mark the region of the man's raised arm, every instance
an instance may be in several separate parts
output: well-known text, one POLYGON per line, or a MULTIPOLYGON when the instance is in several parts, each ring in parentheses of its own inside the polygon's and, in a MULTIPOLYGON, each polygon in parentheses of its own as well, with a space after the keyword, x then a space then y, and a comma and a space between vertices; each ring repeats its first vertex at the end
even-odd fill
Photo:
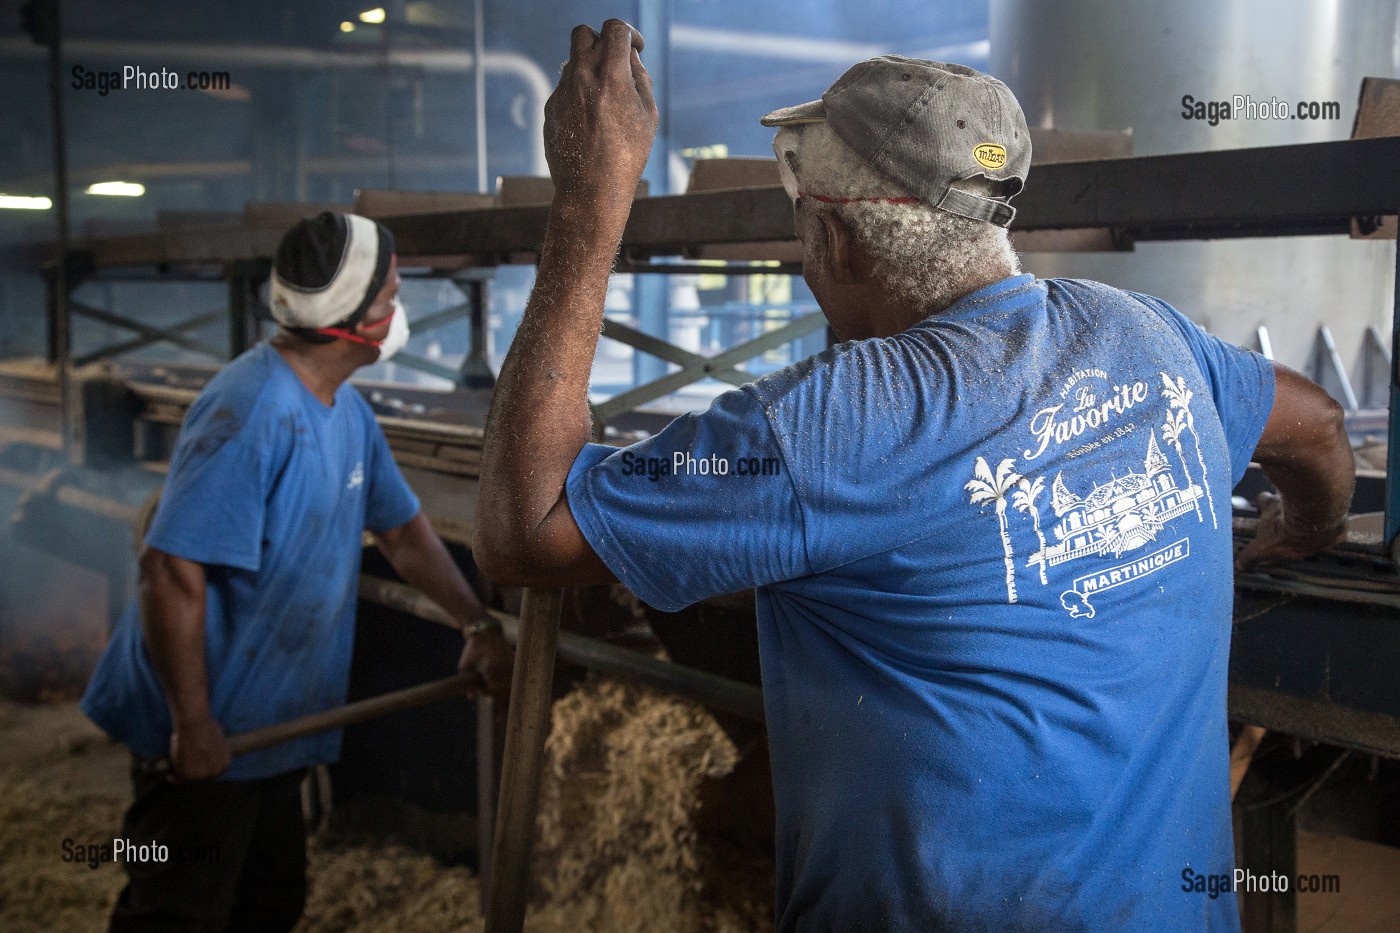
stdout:
POLYGON ((601 35, 586 25, 572 31, 570 57, 546 106, 545 147, 555 191, 532 294, 498 380, 486 426, 473 554, 480 565, 496 582, 520 585, 563 585, 614 579, 578 530, 563 490, 571 465, 592 434, 586 391, 601 325, 607 282, 658 122, 650 78, 640 61, 643 38, 624 21, 613 19, 604 23, 601 35))

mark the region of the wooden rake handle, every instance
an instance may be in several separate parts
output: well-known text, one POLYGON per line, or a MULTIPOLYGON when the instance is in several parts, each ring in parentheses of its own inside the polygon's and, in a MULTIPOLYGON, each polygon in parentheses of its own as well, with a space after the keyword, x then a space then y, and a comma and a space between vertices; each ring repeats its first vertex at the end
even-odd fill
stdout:
POLYGON ((562 594, 558 588, 527 588, 524 594, 513 674, 487 904, 485 919, 485 933, 519 933, 523 927, 527 903, 544 746, 550 724, 552 687, 562 594))

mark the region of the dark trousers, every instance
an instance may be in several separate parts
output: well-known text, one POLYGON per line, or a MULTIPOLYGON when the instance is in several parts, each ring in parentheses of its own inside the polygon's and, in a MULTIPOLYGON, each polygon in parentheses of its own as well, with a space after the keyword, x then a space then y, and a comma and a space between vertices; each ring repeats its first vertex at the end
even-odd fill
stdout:
POLYGON ((146 931, 196 931, 200 933, 283 933, 292 929, 304 909, 306 890, 306 842, 300 792, 303 770, 253 781, 210 781, 175 785, 153 771, 147 762, 134 759, 132 770, 134 800, 123 821, 122 836, 131 845, 155 844, 165 848, 151 852, 148 861, 126 857, 127 884, 114 907, 109 929, 115 933, 146 931))

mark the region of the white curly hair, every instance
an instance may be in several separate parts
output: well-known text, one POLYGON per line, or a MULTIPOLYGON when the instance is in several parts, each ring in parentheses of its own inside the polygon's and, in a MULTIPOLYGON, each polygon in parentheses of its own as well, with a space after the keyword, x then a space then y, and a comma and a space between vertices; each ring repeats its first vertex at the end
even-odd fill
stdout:
MULTIPOLYGON (((874 273, 889 287, 913 305, 937 314, 976 287, 1021 271, 1005 228, 941 211, 924 202, 900 203, 861 201, 834 204, 816 201, 820 208, 835 211, 874 260, 874 273)), ((873 170, 823 122, 780 127, 773 144, 787 193, 795 198, 798 192, 832 198, 910 198, 911 194, 873 170)), ((998 184, 980 176, 958 182, 954 186, 986 197, 999 195, 998 184)))

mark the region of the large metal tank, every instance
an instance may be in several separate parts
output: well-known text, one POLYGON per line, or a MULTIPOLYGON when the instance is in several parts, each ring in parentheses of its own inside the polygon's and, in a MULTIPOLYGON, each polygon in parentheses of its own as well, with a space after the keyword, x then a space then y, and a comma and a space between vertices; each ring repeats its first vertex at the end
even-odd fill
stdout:
MULTIPOLYGON (((1158 4, 1112 0, 991 0, 990 70, 1015 90, 1031 126, 1069 130, 1132 130, 1134 154, 1145 155, 1339 140, 1349 138, 1363 76, 1400 77, 1400 21, 1395 0, 1339 0, 1279 3, 1268 0, 1195 0, 1158 4), (1216 126, 1182 117, 1184 94, 1201 101, 1232 100, 1237 93, 1261 101, 1339 101, 1340 120, 1221 120, 1216 126)), ((1257 327, 1266 325, 1277 360, 1304 370, 1312 359, 1320 323, 1329 325, 1352 382, 1359 385, 1365 328, 1375 325, 1389 344, 1395 243, 1353 241, 1339 237, 1282 238, 1143 244, 1126 254, 1027 254, 1023 265, 1037 274, 1091 278, 1162 297, 1224 339, 1257 348, 1257 327)))

